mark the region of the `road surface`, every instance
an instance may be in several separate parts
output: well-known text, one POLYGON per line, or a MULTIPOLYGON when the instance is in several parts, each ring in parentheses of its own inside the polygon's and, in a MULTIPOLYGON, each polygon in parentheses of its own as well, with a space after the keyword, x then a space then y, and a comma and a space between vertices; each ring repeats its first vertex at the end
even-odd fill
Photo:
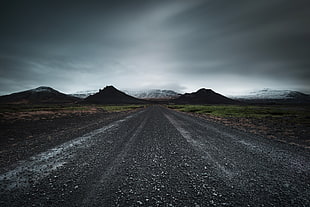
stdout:
POLYGON ((310 206, 310 155, 309 150, 244 133, 225 126, 158 106, 151 106, 110 124, 21 162, 12 170, 0 175, 0 206, 197 206, 310 206))

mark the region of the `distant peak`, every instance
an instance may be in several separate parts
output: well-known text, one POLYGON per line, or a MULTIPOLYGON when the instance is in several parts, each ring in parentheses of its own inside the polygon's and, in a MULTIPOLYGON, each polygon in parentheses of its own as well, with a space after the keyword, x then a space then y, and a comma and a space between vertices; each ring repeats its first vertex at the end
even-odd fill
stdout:
POLYGON ((211 89, 202 88, 198 90, 197 93, 206 93, 209 92, 207 93, 213 92, 215 92, 211 89))
POLYGON ((55 90, 50 87, 45 86, 41 86, 37 88, 30 90, 33 92, 51 92, 55 90))
POLYGON ((108 86, 104 87, 104 88, 99 90, 99 92, 102 91, 119 91, 113 86, 108 86))
POLYGON ((53 88, 45 86, 41 86, 35 89, 47 89, 51 90, 53 88))
POLYGON ((210 89, 202 88, 197 91, 213 91, 210 89))
POLYGON ((112 86, 107 86, 103 89, 115 89, 116 91, 116 88, 115 87, 111 85, 112 86))

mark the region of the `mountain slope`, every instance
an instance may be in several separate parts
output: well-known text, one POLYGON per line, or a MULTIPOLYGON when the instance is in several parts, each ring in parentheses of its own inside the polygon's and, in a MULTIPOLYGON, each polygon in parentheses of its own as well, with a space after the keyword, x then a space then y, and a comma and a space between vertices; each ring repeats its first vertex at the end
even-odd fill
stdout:
POLYGON ((297 91, 287 90, 278 90, 268 89, 264 89, 262 90, 254 91, 247 95, 233 97, 236 99, 252 102, 258 102, 265 103, 263 102, 269 103, 267 102, 286 103, 310 103, 310 95, 302 93, 297 91))
POLYGON ((9 95, 1 96, 0 99, 0 103, 5 104, 51 104, 58 103, 56 104, 67 103, 72 103, 80 100, 79 98, 73 97, 62 93, 49 87, 42 86, 37 88, 20 92, 14 93, 9 95))
POLYGON ((69 94, 69 95, 83 99, 87 97, 96 93, 97 93, 98 90, 89 90, 85 91, 79 91, 72 94, 69 94))
POLYGON ((196 92, 190 93, 186 93, 178 98, 174 100, 174 103, 179 104, 234 104, 238 103, 238 102, 224 96, 213 91, 214 90, 208 89, 203 88, 201 89, 200 89, 196 92))
POLYGON ((176 92, 171 90, 169 90, 151 89, 150 90, 146 90, 126 91, 125 92, 130 95, 137 98, 144 99, 171 99, 176 98, 180 96, 181 95, 176 92))
POLYGON ((147 101, 141 100, 128 95, 118 90, 112 86, 108 86, 106 87, 95 94, 89 96, 83 100, 87 103, 102 104, 140 104, 147 103, 147 101))

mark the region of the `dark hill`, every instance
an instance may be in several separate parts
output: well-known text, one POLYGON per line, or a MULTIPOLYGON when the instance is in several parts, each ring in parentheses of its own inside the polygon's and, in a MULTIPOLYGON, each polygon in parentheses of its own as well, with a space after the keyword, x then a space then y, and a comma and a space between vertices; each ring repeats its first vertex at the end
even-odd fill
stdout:
POLYGON ((174 103, 179 104, 234 104, 239 103, 222 95, 217 93, 210 89, 208 89, 202 88, 196 92, 190 93, 186 93, 182 95, 178 98, 174 100, 174 103))
POLYGON ((135 98, 126 94, 125 93, 118 90, 112 86, 108 86, 106 87, 98 92, 98 93, 88 96, 84 101, 87 103, 102 104, 142 104, 147 103, 147 101, 135 98))
POLYGON ((306 94, 296 91, 292 91, 287 94, 287 98, 282 100, 284 101, 282 102, 297 103, 310 103, 310 95, 306 94))
POLYGON ((8 95, 0 96, 0 103, 3 104, 54 104, 71 103, 81 100, 78 98, 74 97, 61 93, 58 91, 53 89, 53 88, 41 86, 37 88, 25 91, 15 93, 8 95))

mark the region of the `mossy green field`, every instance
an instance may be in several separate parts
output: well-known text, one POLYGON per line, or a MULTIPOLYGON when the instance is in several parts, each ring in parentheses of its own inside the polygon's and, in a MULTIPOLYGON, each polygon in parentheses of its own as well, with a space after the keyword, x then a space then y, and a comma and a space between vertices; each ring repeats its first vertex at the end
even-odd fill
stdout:
POLYGON ((57 112, 58 111, 88 111, 92 109, 100 109, 109 112, 118 112, 132 110, 145 107, 145 105, 48 105, 45 104, 41 105, 1 105, 0 108, 0 113, 7 113, 26 112, 47 111, 57 112))
POLYGON ((266 118, 270 117, 275 118, 288 118, 292 121, 305 123, 310 124, 310 106, 281 105, 261 105, 263 106, 255 105, 256 106, 251 105, 247 106, 237 105, 170 105, 167 107, 174 109, 184 112, 188 112, 200 114, 210 115, 220 117, 229 117, 252 118, 266 118))

